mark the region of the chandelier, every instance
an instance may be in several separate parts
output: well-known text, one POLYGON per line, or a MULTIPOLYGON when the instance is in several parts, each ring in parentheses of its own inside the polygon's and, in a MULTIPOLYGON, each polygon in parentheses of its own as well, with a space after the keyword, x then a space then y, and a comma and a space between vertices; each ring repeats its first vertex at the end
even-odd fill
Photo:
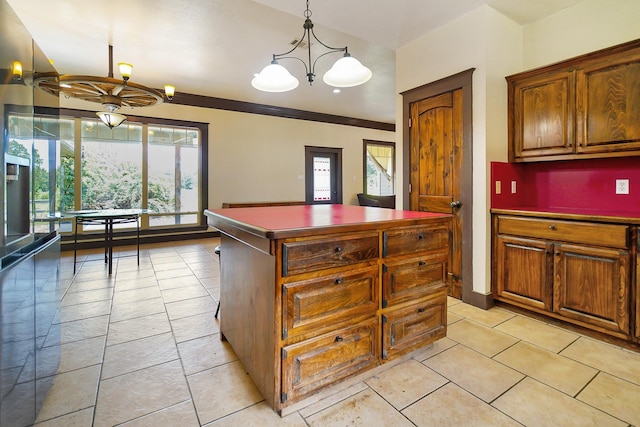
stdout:
POLYGON ((118 65, 122 79, 116 79, 113 75, 113 47, 109 44, 109 73, 107 77, 102 77, 79 75, 59 75, 55 73, 46 73, 34 76, 34 84, 40 89, 57 96, 61 93, 67 97, 71 97, 102 104, 107 111, 97 112, 98 117, 110 128, 118 127, 127 117, 115 112, 123 106, 134 108, 157 105, 163 102, 165 97, 170 101, 175 93, 175 87, 171 85, 164 85, 164 94, 157 90, 130 81, 133 65, 121 62, 118 65))
POLYGON ((255 75, 251 83, 256 89, 267 92, 285 92, 295 89, 299 84, 298 79, 289 73, 287 69, 278 63, 278 59, 296 59, 303 63, 309 85, 313 83, 315 76, 315 65, 319 59, 331 53, 344 52, 343 57, 336 61, 332 67, 323 75, 323 81, 328 85, 335 87, 350 87, 359 85, 368 81, 372 75, 371 70, 363 65, 349 54, 347 47, 341 48, 330 47, 318 39, 313 30, 314 25, 310 18, 312 14, 309 8, 309 0, 307 0, 304 15, 306 19, 303 26, 304 32, 292 49, 282 54, 273 54, 273 60, 260 73, 255 75), (311 37, 328 50, 312 61, 311 48, 311 37), (294 56, 289 56, 293 51, 302 45, 305 40, 308 50, 308 62, 294 56))

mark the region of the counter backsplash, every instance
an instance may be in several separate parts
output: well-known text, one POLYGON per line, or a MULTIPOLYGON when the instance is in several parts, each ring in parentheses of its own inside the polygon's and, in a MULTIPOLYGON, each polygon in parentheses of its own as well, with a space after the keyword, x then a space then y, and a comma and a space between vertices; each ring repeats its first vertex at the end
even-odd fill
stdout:
POLYGON ((620 158, 528 163, 491 162, 491 207, 499 209, 514 209, 554 211, 565 213, 595 213, 612 216, 640 217, 640 157, 624 157, 620 158), (616 194, 617 180, 628 180, 628 194, 616 194))

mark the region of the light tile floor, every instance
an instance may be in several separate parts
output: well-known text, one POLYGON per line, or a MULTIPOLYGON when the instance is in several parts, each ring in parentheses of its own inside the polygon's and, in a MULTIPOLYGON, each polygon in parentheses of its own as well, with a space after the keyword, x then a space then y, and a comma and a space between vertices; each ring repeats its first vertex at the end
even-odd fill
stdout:
MULTIPOLYGON (((228 344, 220 341, 219 327, 214 317, 219 291, 219 265, 214 249, 219 240, 211 239, 143 246, 138 267, 134 247, 118 248, 112 277, 108 276, 100 250, 81 252, 78 274, 73 277, 73 253, 62 253, 61 274, 68 287, 60 313, 62 345, 58 375, 40 380, 53 382, 38 417, 38 426, 263 426, 518 426, 640 426, 640 354, 498 308, 485 311, 450 298, 448 336, 404 362, 280 419, 265 403, 228 344)), ((45 339, 42 355, 57 350, 45 339)))

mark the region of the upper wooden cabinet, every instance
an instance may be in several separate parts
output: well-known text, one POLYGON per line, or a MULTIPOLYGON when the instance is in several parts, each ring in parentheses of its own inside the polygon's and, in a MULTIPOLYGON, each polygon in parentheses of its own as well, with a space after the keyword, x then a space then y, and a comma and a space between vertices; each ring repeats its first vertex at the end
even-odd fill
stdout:
POLYGON ((592 61, 576 72, 577 103, 577 153, 605 153, 617 151, 640 150, 640 50, 635 50, 619 54, 612 58, 592 61))
POLYGON ((509 161, 515 162, 640 155, 640 40, 634 41, 551 65, 507 77, 508 89, 509 161))
POLYGON ((570 154, 574 153, 574 113, 575 107, 574 98, 574 73, 570 71, 560 71, 541 75, 535 75, 515 81, 510 86, 510 103, 513 107, 511 112, 513 125, 512 148, 514 158, 521 158, 570 154))

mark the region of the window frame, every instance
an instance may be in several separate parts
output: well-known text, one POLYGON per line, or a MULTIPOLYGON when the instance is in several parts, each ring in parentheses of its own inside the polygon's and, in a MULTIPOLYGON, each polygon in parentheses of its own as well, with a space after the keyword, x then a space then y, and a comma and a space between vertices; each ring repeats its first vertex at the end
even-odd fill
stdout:
POLYGON ((393 149, 393 184, 394 188, 393 195, 397 193, 396 188, 396 146, 395 142, 382 141, 376 140, 363 139, 363 176, 363 189, 362 191, 364 195, 371 196, 380 196, 378 195, 373 195, 368 193, 367 177, 367 157, 368 149, 367 149, 369 145, 388 146, 393 149))
MULTIPOLYGON (((147 126, 146 129, 150 126, 159 126, 182 127, 197 128, 200 133, 199 148, 200 152, 198 164, 199 198, 198 224, 191 224, 149 227, 148 221, 141 221, 141 228, 147 231, 160 230, 168 230, 172 229, 181 230, 196 227, 207 227, 207 221, 204 211, 208 206, 208 123, 196 122, 181 120, 128 115, 126 121, 140 125, 147 126)), ((54 117, 58 119, 96 119, 93 111, 70 109, 56 109, 44 107, 35 107, 35 115, 46 117, 54 117)), ((143 162, 143 168, 147 166, 146 162, 143 162)), ((80 194, 77 188, 75 194, 80 194)), ((80 138, 76 134, 74 138, 80 138)), ((146 191, 143 184, 143 191, 146 191)))
POLYGON ((342 157, 342 148, 321 147, 313 146, 305 146, 305 198, 306 204, 329 204, 334 203, 339 204, 343 204, 342 157), (334 163, 334 167, 332 171, 332 178, 335 178, 332 187, 335 191, 335 201, 333 197, 328 201, 314 201, 314 180, 313 159, 315 154, 323 154, 330 158, 334 163))

